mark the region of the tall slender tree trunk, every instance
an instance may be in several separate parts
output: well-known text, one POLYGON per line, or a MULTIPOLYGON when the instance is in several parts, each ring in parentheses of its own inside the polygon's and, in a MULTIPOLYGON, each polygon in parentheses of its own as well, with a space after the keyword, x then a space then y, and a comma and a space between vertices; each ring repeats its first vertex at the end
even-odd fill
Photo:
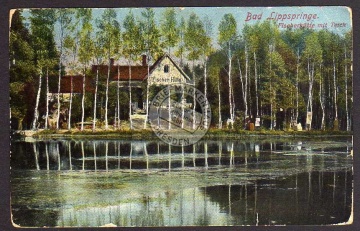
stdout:
POLYGON ((321 63, 320 65, 320 71, 319 88, 319 99, 322 112, 321 126, 321 130, 325 130, 325 108, 324 95, 323 84, 323 80, 321 68, 321 63))
MULTIPOLYGON (((247 95, 248 97, 248 78, 249 80, 248 75, 248 56, 247 47, 245 47, 245 77, 244 96, 245 112, 245 119, 246 117, 249 113, 248 108, 247 95)), ((240 62, 239 65, 240 67, 240 62)))
POLYGON ((61 54, 60 55, 59 67, 58 78, 58 84, 57 101, 57 114, 56 123, 56 127, 57 131, 59 129, 60 117, 60 107, 61 109, 60 100, 60 92, 61 88, 60 90, 61 84, 61 69, 62 65, 61 54))
POLYGON ((119 94, 120 80, 120 65, 118 65, 117 69, 118 73, 117 86, 117 109, 115 117, 116 118, 118 119, 115 122, 115 123, 117 127, 117 129, 120 129, 120 123, 121 125, 120 116, 120 98, 119 94))
POLYGON ((70 89, 71 87, 70 92, 70 98, 69 105, 68 120, 68 130, 71 130, 71 121, 72 111, 72 107, 73 91, 73 78, 71 75, 70 82, 70 86, 71 84, 70 89))
POLYGON ((258 87, 257 70, 257 63, 256 54, 257 53, 253 52, 254 58, 254 70, 255 88, 256 104, 256 117, 259 117, 259 102, 258 91, 258 87))
POLYGON ((274 125, 273 110, 273 100, 272 79, 272 75, 271 77, 272 71, 272 47, 270 44, 270 60, 269 58, 270 66, 269 64, 270 70, 270 129, 272 130, 274 129, 274 125))
MULTIPOLYGON (((207 98, 207 57, 205 58, 204 67, 204 93, 206 100, 207 98)), ((204 112, 205 119, 204 117, 205 128, 208 128, 209 127, 208 122, 208 117, 207 119, 208 113, 207 114, 208 108, 208 103, 206 103, 205 106, 205 114, 204 112)))
POLYGON ((144 129, 148 128, 147 127, 147 125, 149 114, 148 114, 149 112, 149 84, 150 74, 149 69, 150 69, 149 65, 149 61, 147 61, 147 75, 146 92, 146 116, 144 122, 144 129))
POLYGON ((181 108, 182 112, 181 117, 181 128, 184 128, 184 104, 186 103, 186 99, 184 99, 184 83, 181 83, 181 88, 182 92, 181 99, 182 103, 181 101, 181 108))
POLYGON ((93 117, 93 123, 92 127, 93 133, 96 129, 96 122, 97 118, 96 114, 97 106, 97 99, 98 83, 99 71, 99 67, 97 66, 96 72, 95 89, 94 96, 94 100, 93 117))
POLYGON ((309 93, 307 105, 307 112, 310 112, 310 119, 306 122, 310 122, 309 126, 309 130, 311 130, 312 118, 312 114, 313 96, 313 91, 314 73, 314 63, 310 64, 310 61, 308 57, 308 77, 309 89, 309 93))
POLYGON ((169 84, 168 86, 168 121, 169 119, 168 125, 168 129, 171 130, 171 118, 172 120, 171 115, 171 98, 170 100, 171 96, 171 88, 169 84))
POLYGON ((233 124, 234 120, 233 115, 234 115, 233 111, 233 107, 232 90, 231 72, 232 68, 232 57, 230 48, 230 44, 228 50, 228 60, 229 64, 228 71, 228 75, 229 93, 229 101, 230 111, 229 111, 231 123, 231 129, 233 128, 233 124))
POLYGON ((218 83, 218 112, 219 116, 218 127, 220 129, 222 129, 222 123, 221 108, 221 99, 220 84, 220 78, 219 76, 218 83))
POLYGON ((83 83, 82 100, 82 104, 81 102, 82 107, 81 124, 81 131, 83 131, 84 127, 84 123, 85 107, 85 97, 86 89, 85 91, 86 85, 86 65, 84 68, 83 83))
POLYGON ((333 54, 333 78, 334 94, 334 99, 335 115, 335 120, 338 120, 338 113, 337 96, 337 90, 336 73, 336 69, 334 53, 333 54))
POLYGON ((247 116, 248 111, 247 98, 247 79, 243 80, 244 77, 243 77, 241 69, 240 61, 238 58, 239 73, 240 79, 242 90, 243 103, 245 108, 244 117, 244 126, 246 126, 246 122, 245 120, 247 116), (245 85, 244 83, 245 81, 245 85))
POLYGON ((346 130, 349 131, 350 131, 350 120, 349 115, 348 98, 348 84, 347 67, 347 57, 346 44, 345 46, 345 65, 344 69, 345 85, 345 100, 346 116, 346 130))
POLYGON ((37 128, 38 119, 39 115, 38 107, 40 98, 41 91, 42 79, 42 72, 40 72, 39 77, 39 84, 37 94, 35 107, 34 112, 34 118, 32 124, 32 130, 36 130, 37 128))
POLYGON ((132 118, 132 91, 131 80, 132 76, 131 71, 131 63, 129 60, 129 117, 130 127, 131 131, 133 129, 132 118))
POLYGON ((108 54, 108 67, 106 83, 106 87, 105 104, 105 130, 108 130, 108 100, 109 96, 108 98, 109 86, 109 81, 110 75, 111 63, 110 54, 108 54))
POLYGON ((45 129, 48 129, 48 125, 49 111, 49 95, 48 97, 49 93, 49 80, 48 69, 47 67, 46 80, 46 108, 45 123, 45 129))
POLYGON ((231 93, 232 97, 231 96, 232 100, 232 106, 233 106, 232 110, 232 114, 233 122, 235 121, 235 101, 234 92, 234 88, 232 85, 232 89, 231 93))
MULTIPOLYGON (((193 92, 193 122, 192 126, 194 130, 195 129, 196 119, 196 113, 195 108, 196 110, 196 105, 195 90, 193 92)), ((193 73, 193 80, 194 88, 196 88, 196 79, 195 68, 194 59, 193 62, 192 67, 193 71, 192 69, 193 73)))
POLYGON ((296 110, 295 119, 296 123, 298 123, 299 109, 299 61, 300 57, 299 54, 299 50, 298 48, 297 55, 297 59, 296 76, 296 110))

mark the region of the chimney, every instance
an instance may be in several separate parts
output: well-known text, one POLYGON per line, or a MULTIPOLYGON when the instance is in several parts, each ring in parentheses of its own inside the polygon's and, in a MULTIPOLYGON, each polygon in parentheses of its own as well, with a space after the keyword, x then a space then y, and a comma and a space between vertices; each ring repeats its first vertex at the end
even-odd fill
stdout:
POLYGON ((113 66, 114 64, 114 58, 110 58, 110 66, 113 66))
POLYGON ((142 66, 147 66, 147 57, 144 53, 144 55, 142 55, 142 66))

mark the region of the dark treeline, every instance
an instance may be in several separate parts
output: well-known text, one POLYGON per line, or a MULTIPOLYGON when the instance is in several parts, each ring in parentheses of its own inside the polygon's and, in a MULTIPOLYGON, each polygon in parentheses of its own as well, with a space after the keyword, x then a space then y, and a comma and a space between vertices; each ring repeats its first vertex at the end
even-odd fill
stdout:
MULTIPOLYGON (((200 18, 193 12, 188 18, 179 18, 174 9, 168 7, 159 18, 155 18, 155 11, 150 8, 142 11, 141 15, 135 15, 130 9, 123 22, 118 21, 116 9, 106 9, 99 18, 94 18, 92 9, 53 9, 31 10, 27 28, 21 11, 17 10, 12 17, 10 33, 10 87, 12 128, 23 129, 49 128, 48 124, 54 124, 56 128, 72 128, 77 121, 100 121, 106 130, 109 124, 114 124, 121 119, 129 120, 129 103, 137 100, 133 90, 118 90, 115 84, 109 84, 110 73, 97 75, 91 69, 91 65, 110 65, 111 60, 128 65, 136 65, 141 62, 141 55, 146 54, 150 65, 166 52, 175 59, 210 101, 212 112, 212 126, 222 128, 229 127, 243 130, 248 122, 255 122, 259 117, 261 127, 268 129, 286 129, 299 123, 306 129, 339 130, 352 131, 352 31, 341 34, 327 30, 293 29, 279 30, 274 22, 268 20, 252 25, 246 25, 240 30, 233 15, 225 14, 218 25, 214 25, 208 17, 200 18), (81 75, 83 86, 91 84, 92 88, 91 94, 85 91, 72 94, 70 100, 64 101, 59 97, 46 97, 49 92, 60 94, 61 75, 81 75), (91 77, 92 83, 86 83, 87 77, 91 77), (59 123, 66 120, 66 125, 59 123)), ((153 94, 148 86, 143 86, 143 99, 151 98, 153 94)))

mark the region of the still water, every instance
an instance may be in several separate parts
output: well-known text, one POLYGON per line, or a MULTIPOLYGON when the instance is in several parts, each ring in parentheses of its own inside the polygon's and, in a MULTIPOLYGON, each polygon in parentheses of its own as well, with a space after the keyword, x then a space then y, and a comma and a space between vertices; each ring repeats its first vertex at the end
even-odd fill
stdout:
POLYGON ((97 140, 13 140, 11 148, 11 201, 14 224, 24 227, 93 227, 112 224, 118 226, 189 226, 276 225, 321 225, 342 223, 349 220, 352 204, 352 145, 351 138, 342 137, 334 139, 277 138, 228 141, 222 140, 206 140, 187 147, 173 147, 159 141, 97 140))

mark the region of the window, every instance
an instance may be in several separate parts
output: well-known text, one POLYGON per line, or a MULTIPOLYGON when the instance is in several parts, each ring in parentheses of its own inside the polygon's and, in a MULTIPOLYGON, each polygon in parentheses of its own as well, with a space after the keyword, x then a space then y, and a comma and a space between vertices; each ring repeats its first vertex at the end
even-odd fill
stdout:
POLYGON ((164 73, 168 73, 169 71, 169 65, 165 65, 164 68, 164 73))

